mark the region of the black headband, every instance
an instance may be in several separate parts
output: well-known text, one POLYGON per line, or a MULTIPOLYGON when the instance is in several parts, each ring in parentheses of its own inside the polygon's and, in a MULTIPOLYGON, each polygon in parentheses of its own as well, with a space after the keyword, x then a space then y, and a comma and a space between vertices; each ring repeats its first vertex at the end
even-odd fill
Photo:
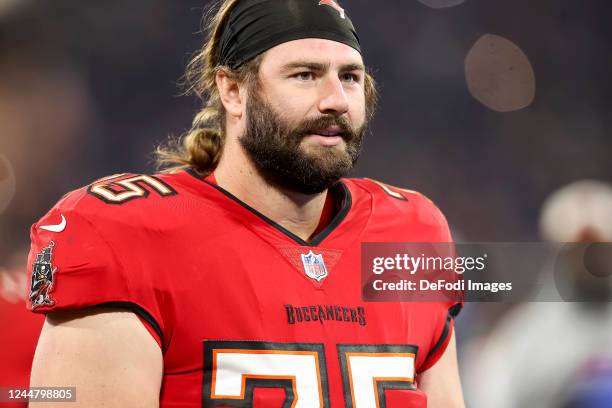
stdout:
POLYGON ((231 12, 220 40, 220 63, 235 69, 258 55, 275 46, 289 41, 306 38, 319 38, 331 40, 343 43, 355 49, 361 53, 359 39, 352 23, 344 11, 335 0, 240 0, 231 12))

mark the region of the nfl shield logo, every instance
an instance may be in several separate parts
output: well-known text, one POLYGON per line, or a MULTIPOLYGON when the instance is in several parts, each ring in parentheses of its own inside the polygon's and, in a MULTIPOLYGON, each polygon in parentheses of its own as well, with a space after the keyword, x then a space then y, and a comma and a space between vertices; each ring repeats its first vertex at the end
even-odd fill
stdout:
POLYGON ((323 254, 314 254, 311 249, 308 254, 301 254, 301 257, 304 269, 305 274, 309 277, 319 282, 325 278, 328 274, 323 258, 323 254))

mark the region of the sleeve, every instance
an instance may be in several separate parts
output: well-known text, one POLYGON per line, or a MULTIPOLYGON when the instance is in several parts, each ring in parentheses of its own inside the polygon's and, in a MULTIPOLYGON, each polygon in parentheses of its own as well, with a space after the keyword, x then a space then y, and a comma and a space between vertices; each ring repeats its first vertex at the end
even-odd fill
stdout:
MULTIPOLYGON (((420 368, 420 373, 433 366, 441 357, 444 353, 450 341, 455 325, 455 317, 459 314, 463 307, 464 292, 448 292, 449 301, 437 303, 434 314, 435 316, 435 326, 434 341, 423 363, 420 368)), ((442 243, 447 243, 452 247, 442 250, 452 256, 456 256, 456 252, 452 235, 445 216, 434 203, 430 201, 431 208, 430 213, 431 220, 437 227, 438 231, 436 241, 442 243)), ((458 280, 463 280, 462 276, 454 273, 452 278, 458 280)))
POLYGON ((425 371, 433 366, 441 357, 444 353, 451 339, 455 324, 454 323, 454 318, 460 313, 463 303, 455 303, 447 309, 442 309, 436 323, 436 334, 433 339, 437 339, 429 351, 423 363, 419 369, 419 373, 425 371))
POLYGON ((127 309, 137 314, 161 346, 163 337, 162 308, 155 295, 152 279, 144 274, 134 276, 124 268, 122 261, 115 250, 112 241, 106 238, 94 224, 72 206, 62 205, 62 201, 31 228, 31 247, 28 259, 29 280, 28 297, 28 307, 35 313, 46 313, 58 311, 80 310, 93 307, 109 307, 127 309))

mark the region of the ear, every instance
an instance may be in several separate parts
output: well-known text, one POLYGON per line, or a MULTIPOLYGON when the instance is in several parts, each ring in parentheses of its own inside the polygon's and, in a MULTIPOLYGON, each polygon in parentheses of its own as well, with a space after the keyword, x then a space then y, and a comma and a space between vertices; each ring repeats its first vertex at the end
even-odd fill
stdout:
POLYGON ((242 115, 244 110, 244 105, 245 99, 243 94, 241 94, 241 89, 237 81, 229 77, 226 71, 222 70, 219 70, 216 75, 216 84, 220 94, 220 98, 228 115, 239 119, 242 115))

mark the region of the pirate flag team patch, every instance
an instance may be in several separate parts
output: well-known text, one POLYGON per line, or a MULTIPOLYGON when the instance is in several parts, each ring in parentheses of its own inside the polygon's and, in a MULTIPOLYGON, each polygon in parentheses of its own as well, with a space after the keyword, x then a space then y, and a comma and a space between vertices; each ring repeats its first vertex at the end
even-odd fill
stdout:
POLYGON ((55 245, 55 241, 50 241, 48 245, 41 252, 36 255, 36 258, 32 268, 31 277, 31 285, 29 297, 32 309, 33 310, 40 306, 51 306, 55 304, 55 302, 50 296, 51 291, 52 293, 54 282, 54 276, 58 268, 52 265, 53 249, 55 245))

